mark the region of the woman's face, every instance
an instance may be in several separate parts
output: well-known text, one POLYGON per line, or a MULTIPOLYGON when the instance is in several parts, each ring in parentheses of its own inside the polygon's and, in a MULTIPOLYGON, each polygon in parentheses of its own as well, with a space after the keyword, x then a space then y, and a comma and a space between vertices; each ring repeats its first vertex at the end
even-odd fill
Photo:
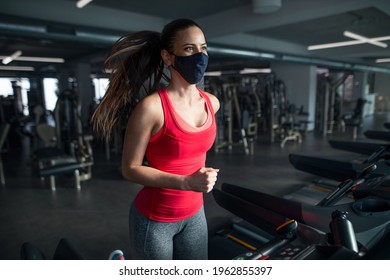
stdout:
POLYGON ((188 56, 197 53, 202 52, 207 55, 207 46, 205 38, 203 33, 200 28, 194 26, 178 32, 176 39, 173 45, 173 51, 174 55, 179 56, 188 56))

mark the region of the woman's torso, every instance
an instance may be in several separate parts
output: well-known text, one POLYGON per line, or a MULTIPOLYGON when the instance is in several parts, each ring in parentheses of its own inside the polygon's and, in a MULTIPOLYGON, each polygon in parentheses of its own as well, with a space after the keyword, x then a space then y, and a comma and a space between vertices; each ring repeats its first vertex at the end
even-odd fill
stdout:
MULTIPOLYGON (((146 150, 146 156, 149 166, 169 173, 183 175, 190 175, 205 166, 206 154, 213 144, 215 139, 216 128, 214 112, 210 99, 207 94, 199 90, 199 93, 204 100, 205 108, 207 115, 206 121, 199 127, 194 127, 189 124, 175 111, 166 89, 161 89, 159 93, 164 114, 164 123, 162 127, 156 134, 151 137, 146 150)), ((151 219, 163 222, 173 222, 187 218, 191 216, 197 212, 203 204, 203 193, 166 188, 152 187, 145 186, 138 194, 135 201, 137 209, 144 215, 151 219)))

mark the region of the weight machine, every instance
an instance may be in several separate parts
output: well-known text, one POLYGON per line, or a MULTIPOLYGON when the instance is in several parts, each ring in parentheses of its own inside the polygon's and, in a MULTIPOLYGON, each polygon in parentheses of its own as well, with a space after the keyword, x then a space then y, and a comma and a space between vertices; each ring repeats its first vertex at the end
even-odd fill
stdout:
POLYGON ((342 108, 341 104, 342 98, 338 95, 338 91, 339 87, 343 85, 346 80, 351 74, 349 73, 345 73, 338 79, 333 81, 330 77, 323 75, 317 75, 317 89, 316 108, 315 125, 317 130, 321 132, 323 136, 333 133, 335 126, 338 130, 345 131, 345 124, 341 110, 342 108))
POLYGON ((258 123, 261 116, 261 103, 258 94, 258 84, 256 79, 251 77, 240 77, 236 78, 230 77, 221 78, 211 77, 207 77, 205 84, 205 90, 209 91, 217 96, 220 102, 220 110, 216 113, 217 127, 217 133, 214 148, 217 153, 221 149, 227 148, 230 152, 234 146, 243 146, 246 155, 254 155, 254 142, 258 133, 258 123))
POLYGON ((51 136, 53 144, 51 145, 36 149, 33 153, 33 160, 37 162, 38 173, 42 178, 49 177, 51 189, 56 190, 55 177, 67 173, 73 173, 75 178, 75 185, 77 189, 81 189, 80 182, 92 178, 93 153, 91 145, 92 137, 84 133, 80 115, 81 107, 77 94, 74 90, 65 90, 59 96, 53 113, 55 123, 54 127, 46 123, 37 124, 37 132, 42 136, 49 136, 45 141, 49 142, 51 136))
POLYGON ((274 76, 271 76, 266 83, 265 89, 266 111, 268 123, 268 129, 271 143, 277 142, 277 140, 281 142, 280 146, 283 148, 287 141, 296 141, 301 144, 303 138, 297 128, 300 124, 296 123, 296 117, 297 113, 296 106, 288 102, 285 84, 281 80, 277 80, 274 76))

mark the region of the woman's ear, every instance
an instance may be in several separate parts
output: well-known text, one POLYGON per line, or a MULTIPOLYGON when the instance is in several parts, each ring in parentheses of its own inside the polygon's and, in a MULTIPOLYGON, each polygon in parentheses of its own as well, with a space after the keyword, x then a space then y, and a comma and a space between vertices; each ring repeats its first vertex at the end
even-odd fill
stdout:
POLYGON ((162 51, 161 49, 161 56, 164 62, 167 66, 171 66, 172 62, 171 63, 171 58, 169 52, 167 50, 163 49, 162 51))

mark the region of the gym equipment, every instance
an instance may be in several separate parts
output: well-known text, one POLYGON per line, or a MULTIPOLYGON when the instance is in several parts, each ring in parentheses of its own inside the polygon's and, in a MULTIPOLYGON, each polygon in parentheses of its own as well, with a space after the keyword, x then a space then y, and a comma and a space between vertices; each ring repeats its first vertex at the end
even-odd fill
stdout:
POLYGON ((231 226, 227 228, 224 228, 216 232, 213 236, 209 238, 209 259, 219 260, 223 259, 230 260, 241 254, 245 253, 249 250, 253 251, 270 241, 276 235, 272 232, 268 232, 238 217, 232 219, 231 226))
POLYGON ((337 181, 343 181, 349 178, 356 178, 361 175, 369 164, 375 163, 378 168, 372 175, 373 176, 385 174, 389 173, 390 169, 386 160, 382 160, 383 158, 387 159, 390 146, 381 146, 367 158, 365 160, 358 162, 352 162, 338 161, 336 160, 323 158, 306 156, 293 154, 289 154, 289 161, 296 169, 325 178, 331 179, 337 181))
POLYGON ((357 102, 355 108, 353 112, 348 114, 348 113, 343 115, 343 120, 346 126, 351 126, 353 129, 353 139, 357 139, 357 132, 358 128, 362 126, 363 118, 363 113, 365 104, 369 101, 366 100, 358 97, 357 102))
POLYGON ((364 134, 367 138, 372 139, 388 141, 390 141, 390 132, 386 131, 368 130, 364 132, 364 134))
MULTIPOLYGON (((46 133, 41 133, 41 135, 48 135, 47 140, 51 140, 52 136, 55 135, 55 140, 54 144, 38 149, 34 151, 33 158, 38 164, 38 175, 43 178, 50 177, 50 185, 53 192, 56 188, 55 181, 55 177, 62 174, 73 173, 75 177, 75 187, 80 190, 80 182, 91 178, 92 174, 93 156, 92 145, 91 147, 92 136, 84 133, 80 115, 81 107, 76 92, 72 90, 66 90, 59 95, 54 112, 55 127, 43 124, 46 133)), ((38 129, 43 126, 37 126, 38 129)))
POLYGON ((295 119, 297 112, 296 113, 296 108, 294 104, 289 104, 287 108, 283 114, 281 116, 282 118, 281 123, 281 127, 282 129, 280 133, 281 133, 281 148, 285 148, 284 147, 287 141, 297 141, 298 143, 302 143, 302 137, 300 132, 295 129, 301 125, 297 123, 296 123, 295 119))
POLYGON ((254 141, 257 136, 258 130, 258 123, 261 116, 261 106, 260 99, 257 92, 258 80, 253 77, 208 77, 205 81, 205 89, 216 95, 220 101, 220 110, 216 113, 217 125, 217 133, 214 148, 217 153, 220 149, 227 148, 230 152, 234 146, 243 146, 246 155, 253 155, 254 151, 254 141))
MULTIPOLYGON (((310 205, 274 196, 223 182, 221 189, 213 189, 213 195, 217 203, 234 214, 263 229, 275 228, 279 227, 277 236, 258 249, 240 255, 236 258, 247 259, 356 259, 383 257, 389 259, 389 251, 378 252, 378 246, 385 245, 389 248, 388 240, 390 233, 390 200, 380 193, 367 192, 359 198, 352 202, 341 204, 334 204, 338 201, 333 201, 326 206, 310 205), (369 253, 375 249, 376 254, 369 253)), ((365 180, 355 193, 361 188, 374 189, 379 185, 388 184, 382 192, 389 192, 389 176, 382 176, 380 183, 377 178, 365 180)))
MULTIPOLYGON (((381 177, 389 174, 388 150, 390 149, 390 145, 386 146, 379 146, 379 148, 368 156, 365 160, 346 162, 329 159, 290 154, 289 157, 290 163, 297 169, 312 174, 320 176, 321 179, 316 180, 311 184, 304 186, 299 190, 289 195, 286 195, 285 198, 292 199, 311 204, 315 204, 318 203, 318 197, 321 197, 325 194, 331 192, 340 187, 335 184, 335 181, 347 182, 351 179, 358 179, 366 175, 369 170, 369 174, 368 177, 372 179, 376 177, 381 177), (323 178, 332 180, 332 182, 323 181, 323 178)), ((346 202, 350 196, 343 199, 346 202)))
POLYGON ((353 189, 358 187, 364 182, 364 178, 373 171, 377 168, 375 164, 369 164, 368 166, 364 168, 359 176, 355 179, 348 179, 340 183, 336 189, 329 195, 322 199, 317 205, 320 206, 328 206, 333 204, 341 199, 346 194, 353 189))
POLYGON ((276 78, 274 74, 260 75, 251 74, 238 76, 230 75, 225 75, 217 77, 206 77, 205 82, 205 89, 215 94, 220 101, 221 106, 216 116, 217 120, 217 135, 214 148, 216 152, 224 148, 231 150, 233 146, 243 146, 246 154, 253 154, 254 142, 257 138, 260 129, 262 129, 262 135, 267 135, 271 143, 278 141, 283 149, 287 141, 295 141, 301 143, 302 139, 300 128, 304 130, 309 122, 305 120, 299 121, 295 120, 297 116, 308 116, 301 110, 297 110, 296 106, 288 101, 284 83, 276 78))
POLYGON ((372 154, 381 148, 386 146, 389 144, 384 142, 383 143, 363 142, 350 141, 334 140, 330 140, 328 141, 331 147, 342 150, 366 155, 370 155, 372 154))
POLYGON ((267 107, 266 110, 268 129, 271 143, 274 143, 278 134, 278 131, 280 131, 280 116, 283 112, 286 98, 285 88, 285 84, 281 81, 276 79, 275 77, 271 77, 271 78, 267 80, 265 90, 265 98, 267 107))
POLYGON ((331 179, 337 181, 342 181, 348 178, 356 178, 359 171, 359 166, 355 167, 353 163, 349 162, 345 162, 329 159, 292 154, 289 154, 288 158, 291 164, 298 170, 302 171, 319 176, 323 178, 331 179))
POLYGON ((343 99, 339 97, 337 92, 339 87, 342 86, 347 79, 351 74, 349 73, 343 73, 340 77, 336 79, 331 75, 325 74, 317 76, 317 91, 316 106, 315 125, 316 129, 324 136, 328 134, 332 134, 336 125, 340 129, 344 130, 345 126, 343 119, 341 110, 342 108, 341 103, 343 99))
POLYGON ((2 153, 4 145, 6 142, 8 134, 10 128, 10 124, 8 123, 1 123, 0 128, 0 181, 1 185, 5 185, 5 177, 4 173, 2 157, 2 153))
POLYGON ((301 124, 296 122, 296 117, 297 113, 296 106, 288 101, 285 85, 282 81, 276 79, 273 75, 266 83, 265 92, 266 114, 268 121, 268 129, 270 133, 270 142, 273 143, 277 140, 281 142, 280 146, 283 148, 287 141, 297 141, 298 143, 302 143, 302 138, 301 134, 298 130, 298 127, 301 127, 301 124))
POLYGON ((296 231, 299 224, 294 220, 288 220, 279 226, 275 230, 278 235, 277 237, 272 239, 259 249, 252 252, 247 252, 234 258, 235 260, 239 260, 250 259, 250 260, 265 259, 273 252, 281 248, 291 240, 296 237, 296 231))

